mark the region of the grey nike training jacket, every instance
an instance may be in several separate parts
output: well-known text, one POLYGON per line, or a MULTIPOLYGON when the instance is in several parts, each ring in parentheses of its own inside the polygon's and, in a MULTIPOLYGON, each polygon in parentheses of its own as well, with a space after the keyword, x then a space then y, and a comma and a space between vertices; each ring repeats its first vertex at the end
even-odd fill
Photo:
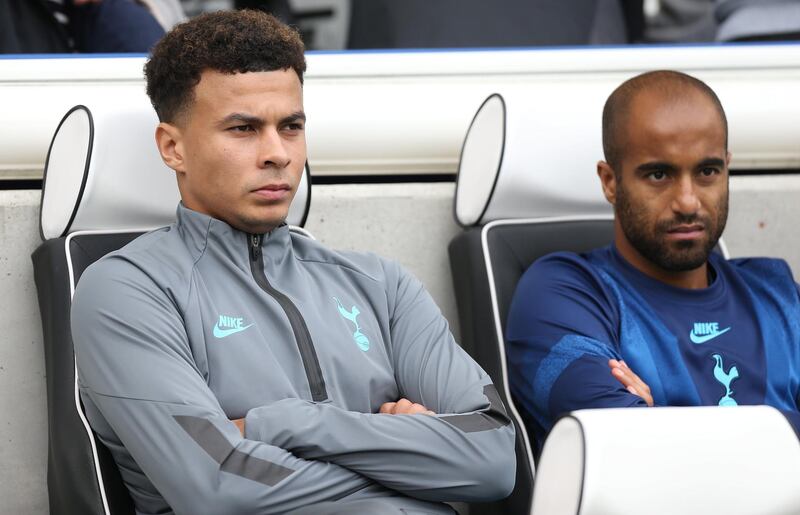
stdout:
POLYGON ((303 508, 303 513, 325 513, 323 506, 367 506, 370 513, 453 513, 442 501, 480 501, 506 497, 513 487, 515 474, 514 430, 487 374, 454 342, 447 323, 422 285, 397 264, 370 254, 333 251, 282 226, 264 235, 250 235, 179 205, 177 223, 141 237, 89 267, 78 282, 71 317, 81 396, 90 424, 113 455, 140 514, 170 513, 210 515, 284 513, 303 508), (436 412, 437 416, 376 414, 381 404, 405 397, 436 412), (230 420, 246 417, 245 438, 230 420))

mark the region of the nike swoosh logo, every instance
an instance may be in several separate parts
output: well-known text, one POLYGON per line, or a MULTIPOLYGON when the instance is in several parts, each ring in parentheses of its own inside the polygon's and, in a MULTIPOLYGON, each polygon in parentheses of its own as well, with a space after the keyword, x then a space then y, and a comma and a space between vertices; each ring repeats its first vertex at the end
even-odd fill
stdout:
POLYGON ((729 327, 722 330, 707 335, 699 336, 694 333, 694 330, 690 331, 690 338, 692 342, 696 344, 700 344, 704 343, 721 335, 729 331, 732 327, 729 327))
POLYGON ((224 338, 231 335, 245 330, 252 326, 253 324, 248 325, 243 327, 227 329, 221 329, 217 323, 213 330, 213 335, 217 338, 224 338))

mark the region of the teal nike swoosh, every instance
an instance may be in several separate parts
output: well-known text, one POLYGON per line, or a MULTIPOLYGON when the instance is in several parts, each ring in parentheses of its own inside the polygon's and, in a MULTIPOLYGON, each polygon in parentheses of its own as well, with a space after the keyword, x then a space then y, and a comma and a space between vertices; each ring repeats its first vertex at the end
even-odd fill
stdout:
POLYGON ((694 330, 690 331, 690 338, 693 343, 698 344, 702 344, 727 332, 732 328, 729 327, 722 330, 706 335, 701 336, 695 335, 694 330))
POLYGON ((224 338, 231 335, 245 330, 252 326, 253 324, 248 325, 243 327, 227 329, 222 329, 216 324, 213 330, 213 335, 217 338, 224 338))

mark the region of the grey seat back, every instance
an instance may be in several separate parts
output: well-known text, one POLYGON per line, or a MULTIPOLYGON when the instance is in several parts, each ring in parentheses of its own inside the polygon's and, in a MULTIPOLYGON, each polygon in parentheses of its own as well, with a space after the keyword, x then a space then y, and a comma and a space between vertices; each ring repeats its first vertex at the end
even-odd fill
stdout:
POLYGON ((122 247, 141 233, 120 233, 116 234, 55 238, 45 242, 35 250, 32 256, 42 322, 46 369, 49 429, 47 479, 51 514, 130 515, 134 513, 133 504, 109 452, 95 437, 83 415, 82 407, 74 385, 76 381, 72 338, 70 333, 69 308, 75 284, 86 267, 107 253, 122 247))
POLYGON ((449 247, 449 253, 460 323, 462 345, 492 378, 514 421, 516 430, 517 479, 514 491, 507 499, 479 507, 479 513, 501 514, 525 514, 530 512, 535 471, 532 448, 527 429, 530 423, 516 407, 509 389, 505 356, 505 325, 510 303, 518 281, 530 264, 543 255, 568 248, 579 252, 607 244, 613 239, 613 223, 610 217, 595 216, 583 218, 563 218, 496 221, 481 227, 468 228, 452 240, 449 247))

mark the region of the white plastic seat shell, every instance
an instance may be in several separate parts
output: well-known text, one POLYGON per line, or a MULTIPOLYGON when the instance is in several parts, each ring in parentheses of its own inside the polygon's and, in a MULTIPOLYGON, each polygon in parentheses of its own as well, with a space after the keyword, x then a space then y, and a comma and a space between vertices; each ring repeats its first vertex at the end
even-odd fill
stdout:
MULTIPOLYGON (((90 104, 75 106, 68 111, 55 131, 46 160, 40 216, 40 230, 43 240, 61 237, 73 232, 89 230, 149 230, 173 223, 180 196, 174 171, 164 164, 157 149, 154 134, 159 121, 147 98, 142 93, 139 98, 129 99, 123 104, 105 98, 90 104)), ((310 204, 310 174, 307 166, 286 220, 289 225, 303 226, 310 204)))
POLYGON ((714 514, 737 515, 787 515, 800 513, 800 443, 794 430, 781 412, 768 406, 740 406, 732 408, 708 407, 629 408, 582 410, 570 413, 557 422, 546 440, 537 471, 533 499, 533 515, 699 515, 714 514))

